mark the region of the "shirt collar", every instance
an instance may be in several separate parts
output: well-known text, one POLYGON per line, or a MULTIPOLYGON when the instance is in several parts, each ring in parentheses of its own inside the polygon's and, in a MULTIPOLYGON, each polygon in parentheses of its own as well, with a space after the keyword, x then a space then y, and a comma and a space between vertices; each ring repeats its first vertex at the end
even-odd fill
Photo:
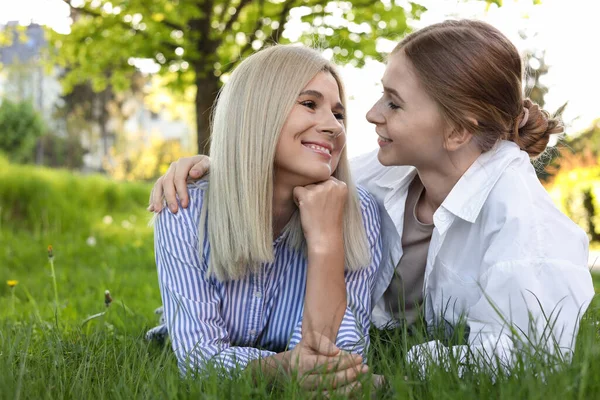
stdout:
POLYGON ((516 143, 503 140, 490 150, 482 154, 478 158, 464 174, 453 188, 435 214, 433 219, 438 221, 435 227, 443 227, 450 224, 453 215, 473 224, 478 217, 484 204, 493 188, 508 166, 515 160, 524 156, 516 143))
POLYGON ((404 186, 412 181, 417 172, 415 168, 410 166, 392 166, 386 168, 385 172, 377 179, 376 184, 377 186, 389 189, 397 190, 404 186))

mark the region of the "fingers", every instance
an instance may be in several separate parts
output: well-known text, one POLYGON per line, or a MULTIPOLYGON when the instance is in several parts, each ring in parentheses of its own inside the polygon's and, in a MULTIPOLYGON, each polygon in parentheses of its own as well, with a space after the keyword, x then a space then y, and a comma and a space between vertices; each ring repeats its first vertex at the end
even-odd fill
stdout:
POLYGON ((150 196, 150 206, 148 207, 148 211, 160 212, 162 205, 162 195, 163 197, 162 181, 163 177, 159 177, 152 189, 150 196))
POLYGON ((308 192, 307 188, 300 186, 298 186, 293 189, 293 195, 294 201, 299 208, 301 204, 305 197, 308 192))
POLYGON ((386 380, 384 375, 373 374, 372 377, 372 383, 374 388, 377 389, 381 388, 382 387, 386 384, 386 380))
POLYGON ((209 158, 204 155, 199 155, 193 157, 180 159, 177 163, 174 176, 174 185, 182 207, 186 208, 189 203, 189 199, 187 185, 188 181, 193 181, 201 178, 208 172, 209 166, 209 158))
POLYGON ((189 173, 189 179, 200 179, 209 172, 210 165, 210 161, 208 157, 204 155, 201 155, 190 158, 196 162, 191 169, 189 173))
POLYGON ((305 355, 297 361, 296 359, 297 365, 295 366, 301 374, 310 373, 325 373, 353 368, 361 368, 363 360, 361 356, 357 354, 350 354, 346 353, 335 356, 313 355, 305 355))
MULTIPOLYGON (((326 364, 322 362, 318 365, 325 364, 325 365, 327 371, 331 371, 344 370, 352 368, 358 368, 362 366, 363 358, 359 354, 354 354, 344 353, 346 354, 341 354, 333 359, 330 356, 326 364)), ((319 357, 323 358, 323 356, 316 356, 319 357)))
POLYGON ((174 178, 176 173, 177 165, 176 162, 172 163, 167 172, 163 177, 162 182, 162 186, 164 195, 167 205, 171 212, 176 213, 178 209, 176 194, 176 189, 174 183, 174 178))
POLYGON ((171 163, 166 173, 157 180, 151 192, 148 211, 161 212, 163 205, 163 195, 171 212, 178 212, 177 196, 180 198, 182 207, 187 207, 189 203, 189 199, 187 187, 188 178, 194 180, 201 178, 208 172, 210 162, 209 157, 202 155, 198 155, 192 157, 182 158, 175 162, 171 163))
POLYGON ((350 396, 354 393, 358 393, 362 387, 362 383, 359 381, 355 381, 346 385, 336 388, 337 389, 323 391, 323 395, 328 398, 334 397, 339 397, 346 398, 350 396))
POLYGON ((324 373, 306 374, 302 377, 300 382, 301 386, 307 389, 317 389, 317 388, 330 390, 343 387, 356 381, 364 374, 368 373, 369 369, 365 364, 360 366, 354 366, 345 369, 323 374, 324 373))

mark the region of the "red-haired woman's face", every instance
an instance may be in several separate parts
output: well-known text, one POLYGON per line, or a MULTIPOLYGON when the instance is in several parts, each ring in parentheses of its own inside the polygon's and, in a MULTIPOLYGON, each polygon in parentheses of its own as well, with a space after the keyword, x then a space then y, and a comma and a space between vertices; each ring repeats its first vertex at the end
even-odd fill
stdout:
POLYGON ((426 92, 422 87, 417 77, 413 72, 413 67, 402 51, 390 56, 382 81, 384 89, 382 96, 367 114, 367 120, 376 125, 376 130, 380 147, 378 158, 381 164, 388 166, 395 165, 411 165, 420 168, 427 168, 446 155, 444 147, 444 131, 448 129, 442 114, 436 102, 426 92))
POLYGON ((329 72, 321 72, 314 77, 300 93, 282 129, 276 149, 274 166, 275 166, 275 180, 294 186, 302 186, 327 180, 336 169, 346 142, 344 119, 344 108, 341 102, 338 85, 334 77, 329 72))

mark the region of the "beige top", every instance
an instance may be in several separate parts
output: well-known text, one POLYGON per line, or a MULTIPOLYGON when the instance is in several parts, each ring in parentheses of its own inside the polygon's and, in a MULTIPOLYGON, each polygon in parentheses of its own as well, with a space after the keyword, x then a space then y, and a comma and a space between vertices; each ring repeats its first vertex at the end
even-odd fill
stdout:
POLYGON ((434 225, 421 223, 416 216, 416 207, 424 188, 417 174, 409 187, 405 206, 403 232, 401 241, 403 252, 402 256, 396 268, 391 282, 384 294, 385 305, 395 319, 401 321, 406 320, 407 325, 414 323, 419 315, 419 308, 423 300, 423 283, 429 245, 433 231, 434 225))

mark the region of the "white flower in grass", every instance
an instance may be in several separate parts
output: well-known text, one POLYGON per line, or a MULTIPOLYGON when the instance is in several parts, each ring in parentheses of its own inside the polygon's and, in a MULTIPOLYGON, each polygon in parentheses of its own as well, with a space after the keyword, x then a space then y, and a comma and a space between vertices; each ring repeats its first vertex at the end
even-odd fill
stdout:
POLYGON ((86 243, 88 246, 93 247, 97 244, 96 238, 93 236, 91 236, 87 238, 86 243))
POLYGON ((108 215, 105 215, 102 220, 104 224, 108 225, 112 224, 113 220, 112 216, 108 215))
POLYGON ((123 220, 121 224, 121 226, 125 229, 131 229, 133 226, 131 222, 127 220, 123 220))

